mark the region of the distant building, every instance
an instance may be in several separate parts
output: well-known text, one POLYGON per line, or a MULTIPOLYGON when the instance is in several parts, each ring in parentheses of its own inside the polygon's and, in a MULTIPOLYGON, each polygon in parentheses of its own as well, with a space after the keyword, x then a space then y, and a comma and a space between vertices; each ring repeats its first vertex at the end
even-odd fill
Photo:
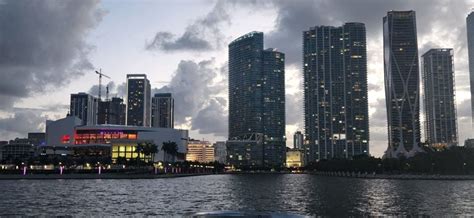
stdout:
POLYGON ((308 160, 313 161, 337 158, 350 158, 356 155, 369 154, 369 141, 367 68, 366 29, 364 23, 346 23, 340 27, 326 26, 317 26, 303 32, 303 57, 305 134, 308 141, 309 151, 308 160))
POLYGON ((224 141, 218 141, 213 144, 214 150, 214 157, 215 161, 219 162, 219 163, 223 164, 227 163, 227 157, 226 159, 227 154, 226 147, 226 142, 224 141))
POLYGON ((35 146, 27 139, 20 139, 18 138, 14 140, 10 140, 8 144, 1 146, 2 152, 2 161, 7 163, 18 164, 19 162, 23 162, 34 156, 35 152, 35 146))
POLYGON ((124 103, 122 98, 114 97, 110 100, 108 100, 99 102, 98 113, 98 120, 97 124, 106 124, 125 125, 126 110, 126 106, 124 103))
POLYGON ((453 49, 431 49, 422 55, 423 98, 424 102, 425 120, 425 134, 426 140, 429 146, 438 149, 452 146, 458 144, 457 127, 457 123, 454 80, 453 53, 453 49))
POLYGON ((168 128, 174 128, 174 100, 171 93, 156 93, 152 99, 152 125, 153 127, 168 128))
POLYGON ((71 94, 70 103, 70 115, 78 117, 82 121, 82 125, 94 125, 97 123, 98 103, 98 99, 89 94, 80 92, 80 93, 75 94, 71 94))
POLYGON ((298 131, 294 134, 293 141, 293 145, 295 149, 301 149, 303 148, 304 140, 304 135, 299 131, 298 131))
POLYGON ((35 146, 42 146, 46 145, 46 136, 44 132, 30 132, 32 133, 28 133, 28 138, 29 142, 35 146))
POLYGON ((420 86, 417 36, 416 19, 415 11, 389 11, 383 19, 384 57, 384 73, 388 128, 388 147, 384 155, 385 158, 397 158, 401 156, 410 157, 422 151, 420 144, 420 86))
POLYGON ((133 126, 140 126, 151 127, 151 88, 150 83, 145 74, 127 74, 127 95, 126 118, 126 125, 133 126))
POLYGON ((466 139, 464 145, 464 147, 469 148, 473 148, 474 150, 474 139, 466 139))
POLYGON ((214 162, 214 149, 210 142, 206 141, 196 140, 189 140, 188 143, 188 150, 186 156, 186 161, 193 161, 197 162, 204 163, 214 162))
MULTIPOLYGON (((472 12, 466 17, 467 32, 468 53, 469 67, 470 89, 471 95, 471 99, 474 99, 474 12, 472 12)), ((474 100, 471 100, 471 109, 472 117, 474 117, 474 100)), ((474 126, 474 118, 473 120, 471 117, 473 126, 474 126)))
POLYGON ((263 134, 259 133, 249 134, 226 141, 227 158, 227 162, 230 166, 235 168, 254 169, 260 169, 264 167, 263 162, 264 158, 263 149, 263 134))
POLYGON ((247 163, 253 163, 261 162, 269 167, 283 167, 285 163, 285 151, 286 147, 285 128, 285 57, 284 53, 279 52, 274 49, 268 49, 264 50, 263 32, 251 32, 236 39, 229 44, 229 140, 233 141, 240 138, 246 138, 250 134, 263 134, 263 152, 264 156, 252 156, 252 158, 263 158, 259 160, 251 160, 247 163))
POLYGON ((305 155, 304 151, 300 149, 289 149, 286 153, 286 166, 289 168, 297 168, 304 167, 305 165, 305 159, 304 155, 305 155))

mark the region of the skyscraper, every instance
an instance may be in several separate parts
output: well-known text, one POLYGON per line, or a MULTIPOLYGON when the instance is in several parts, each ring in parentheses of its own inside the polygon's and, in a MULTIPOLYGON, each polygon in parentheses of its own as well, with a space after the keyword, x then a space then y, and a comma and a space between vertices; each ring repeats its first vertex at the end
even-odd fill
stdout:
MULTIPOLYGON (((284 54, 273 49, 268 49, 264 50, 263 33, 259 32, 252 32, 238 38, 229 44, 229 139, 244 139, 253 134, 263 134, 263 156, 261 161, 256 161, 267 166, 284 166, 286 145, 285 130, 285 81, 284 54)), ((233 154, 238 155, 246 156, 244 154, 233 154)))
POLYGON ((471 95, 471 111, 472 115, 471 120, 472 120, 472 124, 474 127, 474 74, 474 12, 472 12, 466 17, 467 31, 468 52, 469 68, 470 87, 471 95))
POLYGON ((97 98, 93 97, 93 96, 86 93, 81 92, 76 94, 71 94, 70 101, 70 114, 71 116, 75 116, 82 120, 82 125, 93 125, 97 124, 98 102, 97 98))
POLYGON ((150 127, 151 123, 151 88, 150 83, 145 74, 127 74, 127 90, 126 121, 126 125, 139 126, 143 126, 150 127))
POLYGON ((169 128, 174 128, 174 100, 171 93, 156 93, 152 99, 152 127, 169 128))
POLYGON ((340 27, 324 26, 317 26, 303 32, 303 55, 305 129, 305 133, 309 148, 305 149, 308 161, 337 158, 350 158, 355 155, 369 154, 369 146, 368 106, 367 91, 367 70, 366 37, 365 25, 361 23, 347 23, 340 27))
POLYGON ((388 147, 385 153, 384 157, 389 158, 396 158, 402 155, 409 157, 422 150, 419 144, 420 142, 419 95, 419 69, 417 39, 416 22, 416 16, 415 11, 389 11, 383 19, 384 53, 384 73, 388 128, 388 147))
POLYGON ((452 49, 431 49, 422 56, 422 66, 424 107, 425 115, 425 134, 427 142, 431 147, 438 148, 450 147, 458 144, 457 131, 457 125, 454 82, 453 51, 452 49))
POLYGON ((293 140, 294 138, 294 144, 293 144, 295 149, 303 149, 304 139, 304 135, 299 131, 297 131, 294 135, 293 140))
POLYGON ((106 124, 125 125, 125 114, 126 106, 123 102, 123 98, 114 97, 110 100, 108 100, 99 102, 98 113, 98 120, 97 124, 106 124))

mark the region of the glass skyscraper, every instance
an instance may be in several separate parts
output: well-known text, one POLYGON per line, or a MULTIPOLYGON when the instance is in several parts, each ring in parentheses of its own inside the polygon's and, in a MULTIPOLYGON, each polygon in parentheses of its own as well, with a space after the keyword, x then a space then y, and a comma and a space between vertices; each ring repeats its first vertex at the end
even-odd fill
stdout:
POLYGON ((397 158, 400 156, 410 157, 421 150, 420 143, 420 118, 419 120, 420 106, 419 98, 420 92, 419 66, 417 40, 416 16, 415 11, 389 11, 383 19, 384 57, 384 73, 388 128, 388 147, 384 156, 386 158, 397 158))
POLYGON ((474 114, 474 12, 472 12, 466 17, 467 31, 468 52, 469 68, 470 87, 471 95, 471 111, 472 115, 471 120, 472 120, 472 124, 474 127, 474 118, 473 120, 474 114))
POLYGON ((369 146, 368 106, 367 91, 367 69, 366 34, 365 25, 361 23, 347 23, 340 27, 326 26, 313 27, 303 33, 303 55, 305 133, 307 143, 305 150, 308 161, 337 158, 350 158, 356 155, 369 154, 369 146))
POLYGON ((82 93, 72 94, 71 93, 70 100, 70 115, 78 117, 82 121, 82 125, 93 125, 97 124, 98 104, 98 99, 89 94, 80 92, 82 93))
POLYGON ((174 100, 171 93, 156 93, 152 99, 152 127, 167 128, 174 128, 174 100))
POLYGON ((431 49, 422 56, 422 68, 423 90, 425 118, 425 134, 427 143, 432 147, 438 149, 452 146, 458 144, 457 129, 456 106, 455 99, 455 86, 453 60, 453 49, 431 49))
POLYGON ((135 126, 140 126, 151 127, 151 88, 150 83, 145 74, 127 74, 127 94, 126 117, 126 125, 135 126))
MULTIPOLYGON (((229 44, 229 139, 235 140, 247 138, 250 135, 258 133, 263 134, 263 152, 256 153, 263 153, 262 162, 265 166, 284 166, 286 145, 285 130, 285 55, 273 49, 264 49, 263 33, 259 32, 252 32, 238 38, 229 44)), ((245 158, 246 154, 229 154, 232 155, 239 155, 245 158)))

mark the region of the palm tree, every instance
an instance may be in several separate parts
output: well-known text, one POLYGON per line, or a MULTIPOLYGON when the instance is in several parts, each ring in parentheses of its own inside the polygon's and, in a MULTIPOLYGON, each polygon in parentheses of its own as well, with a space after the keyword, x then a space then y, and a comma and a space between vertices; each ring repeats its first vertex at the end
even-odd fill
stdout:
POLYGON ((138 143, 136 147, 135 146, 135 151, 137 154, 137 165, 141 164, 140 163, 140 153, 143 152, 145 145, 144 147, 144 143, 138 143))
POLYGON ((162 150, 168 155, 172 155, 172 162, 175 162, 175 156, 177 155, 178 151, 178 145, 174 142, 168 141, 163 143, 162 150))
POLYGON ((154 157, 155 155, 158 151, 158 147, 152 142, 146 142, 143 149, 143 153, 147 156, 150 156, 151 154, 151 159, 152 163, 154 161, 154 157))

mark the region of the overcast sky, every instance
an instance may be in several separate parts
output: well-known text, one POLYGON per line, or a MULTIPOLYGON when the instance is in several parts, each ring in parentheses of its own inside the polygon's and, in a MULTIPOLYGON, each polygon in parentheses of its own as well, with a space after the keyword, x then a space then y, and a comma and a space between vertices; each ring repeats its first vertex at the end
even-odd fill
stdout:
POLYGON ((302 75, 302 31, 318 25, 340 25, 346 22, 364 22, 367 29, 368 54, 371 154, 381 156, 387 147, 386 113, 383 85, 382 18, 388 10, 416 10, 419 51, 420 56, 430 48, 454 48, 458 121, 460 141, 473 136, 471 125, 469 84, 465 22, 465 18, 474 5, 472 0, 365 0, 263 1, 250 0, 236 1, 186 0, 169 1, 121 0, 101 1, 97 0, 67 1, 0 0, 0 141, 23 136, 32 131, 43 131, 46 119, 56 119, 64 117, 68 110, 70 93, 89 92, 96 95, 98 80, 93 70, 102 68, 102 72, 110 76, 112 80, 104 80, 111 88, 112 95, 124 96, 125 75, 129 73, 146 73, 150 79, 154 92, 169 91, 175 95, 176 127, 191 129, 190 137, 213 141, 226 139, 227 132, 227 44, 234 39, 251 31, 260 31, 265 33, 265 47, 272 47, 286 53, 286 88, 287 130, 288 146, 292 145, 292 134, 297 130, 303 130, 302 75))

